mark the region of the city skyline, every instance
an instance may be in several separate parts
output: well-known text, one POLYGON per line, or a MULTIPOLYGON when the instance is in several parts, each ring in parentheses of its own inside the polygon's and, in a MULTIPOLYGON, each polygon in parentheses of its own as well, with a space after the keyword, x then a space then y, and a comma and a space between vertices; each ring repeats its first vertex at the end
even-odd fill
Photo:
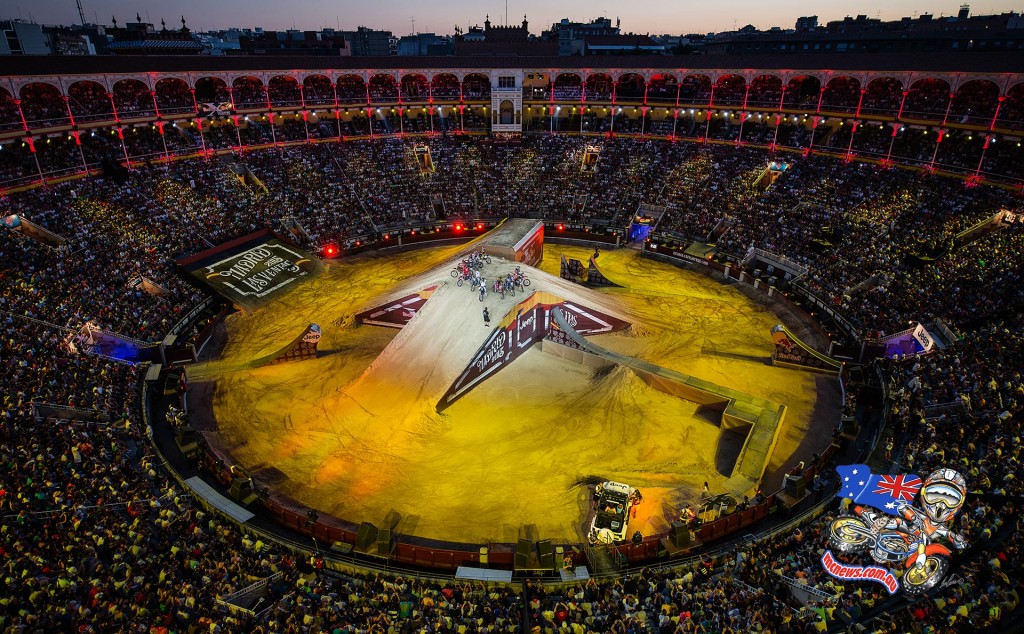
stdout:
MULTIPOLYGON (((397 35, 419 32, 452 33, 455 27, 482 26, 488 14, 493 25, 502 25, 506 22, 519 26, 525 13, 531 33, 538 34, 563 18, 585 23, 599 17, 620 19, 623 33, 678 34, 729 31, 751 24, 760 30, 774 27, 791 28, 799 16, 817 15, 821 24, 860 14, 886 21, 930 12, 934 17, 956 15, 960 3, 930 4, 916 0, 891 0, 885 3, 864 3, 850 13, 849 5, 832 0, 815 3, 811 11, 807 3, 788 0, 768 4, 751 0, 729 0, 722 11, 709 10, 706 5, 653 0, 641 6, 621 6, 577 0, 567 0, 555 6, 535 0, 520 2, 468 2, 462 0, 438 0, 428 5, 406 0, 363 6, 356 11, 342 12, 337 4, 321 0, 304 1, 298 11, 291 5, 260 0, 224 1, 214 4, 192 0, 179 0, 172 7, 125 0, 82 1, 86 21, 109 25, 113 16, 121 24, 134 21, 136 13, 146 22, 157 24, 163 19, 170 29, 179 28, 182 14, 193 31, 219 30, 234 27, 272 30, 338 28, 352 31, 358 26, 390 31, 397 35)), ((40 0, 32 3, 20 1, 10 5, 3 18, 19 18, 47 24, 71 25, 80 22, 74 0, 40 0)), ((1021 9, 1008 0, 1001 0, 983 5, 971 5, 972 14, 998 14, 1021 9)))

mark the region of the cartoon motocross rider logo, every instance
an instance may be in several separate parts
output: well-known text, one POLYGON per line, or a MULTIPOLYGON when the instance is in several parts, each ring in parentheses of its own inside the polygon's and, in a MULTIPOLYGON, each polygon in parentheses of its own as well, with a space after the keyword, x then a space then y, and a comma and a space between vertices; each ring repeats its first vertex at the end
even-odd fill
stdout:
MULTIPOLYGON (((855 503, 870 504, 880 510, 858 504, 854 506, 851 514, 838 517, 830 525, 830 544, 837 552, 849 555, 869 551, 873 561, 883 564, 901 564, 904 569, 902 579, 904 592, 912 595, 921 594, 938 586, 948 571, 952 547, 962 549, 966 547, 966 539, 948 526, 963 506, 967 490, 965 477, 954 469, 942 468, 933 471, 923 482, 916 476, 883 476, 871 474, 866 465, 850 465, 836 468, 844 484, 839 496, 852 498, 855 503), (920 508, 910 504, 916 491, 920 508)), ((861 567, 841 564, 828 552, 826 570, 836 577, 869 579, 886 584, 892 593, 892 580, 885 581, 877 576, 864 574, 861 567)))

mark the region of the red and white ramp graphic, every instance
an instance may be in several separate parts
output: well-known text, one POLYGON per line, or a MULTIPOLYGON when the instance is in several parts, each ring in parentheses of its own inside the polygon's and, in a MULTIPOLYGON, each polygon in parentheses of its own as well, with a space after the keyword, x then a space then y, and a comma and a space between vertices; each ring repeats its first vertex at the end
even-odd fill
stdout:
POLYGON ((438 285, 431 285, 417 293, 405 296, 363 312, 356 314, 356 323, 361 324, 376 325, 401 329, 411 320, 438 288, 438 285))
POLYGON ((630 327, 629 323, 585 306, 580 305, 570 301, 566 301, 561 303, 568 324, 574 328, 579 334, 587 335, 602 334, 624 330, 630 327))
POLYGON ((552 321, 551 311, 561 306, 568 322, 581 334, 589 335, 613 332, 629 328, 629 323, 598 311, 560 298, 545 292, 535 292, 525 300, 519 303, 506 314, 484 344, 478 349, 470 363, 444 394, 436 406, 436 411, 441 412, 476 386, 505 367, 536 343, 546 338, 550 338, 559 343, 564 343, 564 337, 557 337, 562 333, 552 321))

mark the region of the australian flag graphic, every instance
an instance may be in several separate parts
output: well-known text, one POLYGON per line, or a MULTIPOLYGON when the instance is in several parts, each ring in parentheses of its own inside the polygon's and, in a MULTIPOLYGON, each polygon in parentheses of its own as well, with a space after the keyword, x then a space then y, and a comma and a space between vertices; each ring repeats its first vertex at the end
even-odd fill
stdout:
POLYGON ((863 463, 843 466, 837 466, 836 470, 840 477, 842 486, 837 496, 843 498, 852 498, 855 503, 871 506, 891 515, 898 515, 897 506, 902 503, 912 504, 922 485, 922 479, 915 474, 893 475, 884 475, 872 474, 868 466, 863 463))

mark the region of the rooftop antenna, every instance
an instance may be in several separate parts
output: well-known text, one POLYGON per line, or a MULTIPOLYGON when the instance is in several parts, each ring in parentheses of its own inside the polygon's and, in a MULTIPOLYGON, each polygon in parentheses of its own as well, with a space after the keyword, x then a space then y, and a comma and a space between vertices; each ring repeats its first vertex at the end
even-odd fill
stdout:
POLYGON ((86 22, 83 8, 81 0, 76 0, 77 8, 81 24, 84 26, 86 22))
POLYGON ((415 20, 414 16, 410 16, 411 28, 411 35, 415 35, 416 31, 415 30, 415 20))
POLYGON ((508 4, 507 0, 505 0, 505 26, 508 26, 508 4))

